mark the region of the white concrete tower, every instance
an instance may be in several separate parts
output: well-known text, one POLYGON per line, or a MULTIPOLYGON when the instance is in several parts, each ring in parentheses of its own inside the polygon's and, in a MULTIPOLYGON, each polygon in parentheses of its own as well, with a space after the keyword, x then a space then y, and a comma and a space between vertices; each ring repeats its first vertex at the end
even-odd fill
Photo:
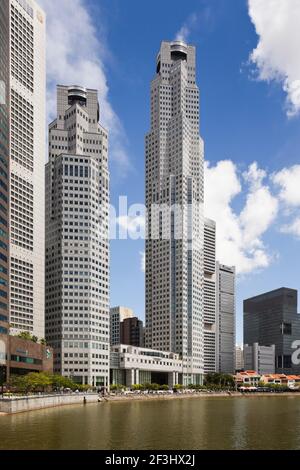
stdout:
POLYGON ((44 176, 45 150, 45 112, 46 90, 45 57, 45 13, 34 0, 4 0, 8 2, 9 14, 9 32, 10 38, 9 61, 10 151, 10 214, 9 218, 10 234, 10 264, 9 268, 10 300, 9 314, 12 334, 22 331, 29 331, 40 338, 44 338, 45 296, 44 268, 45 248, 44 223, 44 176))
POLYGON ((95 386, 109 386, 109 191, 108 150, 108 133, 99 123, 98 91, 76 86, 57 86, 57 118, 49 125, 49 161, 46 166, 46 339, 54 349, 54 371, 82 383, 88 383, 95 386))
POLYGON ((209 219, 205 219, 204 226, 204 373, 212 373, 216 372, 216 223, 209 219))
POLYGON ((179 353, 183 360, 183 370, 179 379, 183 384, 194 383, 201 383, 203 374, 203 221, 203 142, 199 134, 199 90, 196 83, 196 48, 179 41, 173 42, 162 42, 156 65, 156 75, 151 84, 151 128, 146 137, 146 197, 148 238, 146 242, 146 347, 179 353))

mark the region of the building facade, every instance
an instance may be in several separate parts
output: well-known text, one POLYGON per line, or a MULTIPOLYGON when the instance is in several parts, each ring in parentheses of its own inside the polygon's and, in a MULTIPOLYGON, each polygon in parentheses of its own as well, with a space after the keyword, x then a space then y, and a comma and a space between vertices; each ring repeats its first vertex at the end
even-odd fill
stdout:
POLYGON ((0 302, 6 306, 4 316, 8 316, 12 334, 26 330, 40 338, 44 337, 44 270, 44 251, 45 247, 44 226, 44 195, 45 121, 46 80, 45 67, 45 16, 43 11, 34 0, 7 0, 1 2, 0 12, 1 36, 1 55, 0 80, 2 92, 5 96, 5 104, 1 104, 1 131, 0 222, 1 294, 0 302), (8 108, 10 112, 10 122, 8 118, 8 108), (10 202, 8 206, 8 193, 10 202))
POLYGON ((236 336, 235 332, 236 328, 235 289, 235 268, 223 265, 217 262, 216 267, 216 308, 217 324, 216 328, 217 332, 216 346, 217 368, 218 372, 231 374, 235 372, 235 340, 236 336))
POLYGON ((109 381, 109 194, 108 145, 108 133, 99 123, 98 91, 76 86, 57 86, 57 118, 49 125, 49 161, 46 166, 46 336, 48 343, 54 348, 54 371, 82 383, 88 383, 95 386, 107 386, 109 381))
MULTIPOLYGON (((240 371, 244 370, 244 352, 242 347, 237 345, 235 351, 235 362, 236 360, 235 367, 236 371, 240 371)), ((249 369, 251 369, 250 367, 249 369)))
POLYGON ((135 346, 140 347, 144 347, 144 331, 143 322, 136 317, 128 318, 123 320, 120 324, 120 343, 123 344, 135 346))
POLYGON ((205 218, 204 225, 204 373, 212 373, 216 372, 216 225, 214 221, 205 218))
POLYGON ((0 215, 0 308, 0 333, 4 334, 8 333, 9 316, 9 193, 10 151, 10 122, 9 118, 10 78, 9 62, 10 50, 9 46, 10 36, 9 16, 10 6, 8 2, 1 2, 0 5, 0 195, 1 199, 0 206, 1 210, 0 215))
POLYGON ((204 230, 203 203, 203 161, 204 155, 203 142, 199 134, 199 91, 196 81, 196 52, 195 47, 180 41, 162 42, 156 63, 156 75, 151 84, 151 128, 146 137, 146 205, 147 209, 146 272, 146 318, 145 345, 150 348, 177 353, 182 357, 183 371, 180 379, 183 384, 202 382, 204 370, 203 295, 203 234, 204 230))
POLYGON ((257 343, 252 344, 254 345, 244 345, 244 366, 246 370, 254 370, 261 375, 268 374, 275 374, 275 345, 269 346, 262 346, 257 343))
POLYGON ((183 362, 178 354, 170 352, 155 350, 147 348, 141 348, 120 344, 122 345, 113 346, 111 350, 111 384, 121 384, 127 387, 131 387, 135 384, 157 383, 161 385, 169 385, 170 388, 179 383, 179 378, 182 374, 183 362))
POLYGON ((2 369, 2 382, 0 385, 8 381, 11 375, 23 375, 32 372, 46 372, 53 373, 53 350, 48 346, 19 338, 15 336, 5 335, 0 334, 0 366, 2 369))
POLYGON ((276 373, 289 374, 300 374, 300 366, 292 363, 292 357, 295 350, 292 346, 295 341, 299 340, 300 336, 300 316, 297 312, 297 290, 286 288, 281 288, 276 290, 269 292, 244 300, 244 344, 250 344, 257 343, 266 346, 270 346, 275 345, 276 363, 276 373))
POLYGON ((121 343, 120 328, 120 323, 129 318, 133 318, 134 316, 133 310, 127 307, 119 306, 114 307, 110 308, 110 344, 113 345, 117 345, 121 343))

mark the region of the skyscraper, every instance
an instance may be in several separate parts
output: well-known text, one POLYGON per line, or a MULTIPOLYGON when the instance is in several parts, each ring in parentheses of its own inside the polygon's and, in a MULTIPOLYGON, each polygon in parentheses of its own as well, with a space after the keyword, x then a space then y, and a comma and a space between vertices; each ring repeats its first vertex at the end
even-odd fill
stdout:
POLYGON ((142 320, 141 320, 136 317, 128 318, 123 320, 120 324, 120 344, 130 345, 140 347, 144 347, 144 329, 142 320))
POLYGON ((99 123, 99 108, 97 91, 77 86, 57 86, 57 117, 49 126, 49 161, 46 166, 46 337, 49 343, 54 349, 54 370, 81 383, 87 383, 97 386, 109 384, 109 208, 108 136, 106 131, 99 123))
POLYGON ((236 328, 235 290, 235 268, 233 267, 223 265, 217 262, 216 267, 216 318, 217 322, 216 331, 216 351, 217 371, 223 373, 235 373, 235 340, 236 336, 235 332, 236 328))
POLYGON ((214 373, 216 370, 216 222, 205 218, 204 225, 204 369, 205 373, 214 373))
POLYGON ((9 125, 9 86, 10 82, 9 65, 9 39, 10 35, 9 26, 9 2, 1 2, 0 5, 0 192, 1 202, 0 225, 0 326, 0 333, 7 334, 9 321, 9 306, 8 302, 9 296, 9 202, 8 198, 9 190, 9 150, 10 136, 9 125))
POLYGON ((117 345, 121 343, 120 328, 120 323, 124 321, 125 319, 129 318, 133 318, 134 316, 133 310, 129 308, 120 306, 118 306, 110 308, 110 344, 113 345, 117 345))
POLYGON ((196 83, 196 52, 195 47, 180 41, 167 42, 163 41, 156 62, 156 75, 151 84, 151 128, 146 137, 146 196, 147 218, 146 263, 146 332, 145 343, 146 347, 179 353, 183 360, 183 372, 179 378, 183 384, 202 382, 204 357, 203 347, 203 217, 202 213, 203 197, 203 142, 199 134, 199 90, 196 83))
POLYGON ((3 269, 1 273, 1 303, 8 304, 6 295, 9 291, 9 316, 12 334, 24 329, 40 337, 44 337, 44 179, 45 139, 45 14, 34 0, 6 0, 1 2, 0 10, 1 38, 1 90, 5 92, 6 105, 1 105, 1 164, 1 220, 1 265, 3 269), (10 130, 7 119, 7 105, 10 110, 10 130), (10 260, 8 277, 6 273, 8 268, 8 250, 10 260), (10 195, 10 208, 7 199, 8 191, 10 195), (11 232, 8 236, 8 226, 11 232))
POLYGON ((295 351, 293 345, 294 342, 299 340, 300 336, 300 316, 297 312, 297 290, 286 288, 281 288, 244 300, 244 343, 250 345, 257 343, 261 346, 270 346, 275 345, 275 351, 276 359, 275 363, 276 373, 293 374, 300 374, 300 365, 293 362, 292 358, 295 351))

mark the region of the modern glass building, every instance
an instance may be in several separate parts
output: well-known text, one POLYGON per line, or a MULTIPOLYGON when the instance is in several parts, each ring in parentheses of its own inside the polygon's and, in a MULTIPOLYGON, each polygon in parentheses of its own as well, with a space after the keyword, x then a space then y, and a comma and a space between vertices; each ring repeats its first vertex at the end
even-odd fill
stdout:
POLYGON ((235 299, 236 295, 235 278, 235 267, 227 266, 217 262, 216 267, 216 367, 218 372, 231 374, 235 372, 235 352, 236 330, 236 303, 235 299))
POLYGON ((293 342, 300 339, 300 316, 297 312, 297 290, 286 288, 281 288, 276 290, 269 292, 244 300, 244 344, 252 345, 254 343, 264 346, 270 346, 275 345, 275 349, 276 361, 275 360, 276 373, 293 374, 300 374, 300 366, 292 363, 292 356, 295 349, 292 348, 293 342))

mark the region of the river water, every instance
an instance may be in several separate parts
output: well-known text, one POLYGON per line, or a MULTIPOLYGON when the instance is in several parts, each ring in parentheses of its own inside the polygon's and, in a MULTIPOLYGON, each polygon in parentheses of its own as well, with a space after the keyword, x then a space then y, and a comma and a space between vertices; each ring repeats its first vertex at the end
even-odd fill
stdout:
POLYGON ((85 405, 78 405, 47 409, 10 416, 0 416, 0 449, 103 449, 107 450, 132 449, 172 450, 217 449, 300 449, 300 397, 275 397, 189 398, 180 399, 149 401, 110 402, 85 405))

